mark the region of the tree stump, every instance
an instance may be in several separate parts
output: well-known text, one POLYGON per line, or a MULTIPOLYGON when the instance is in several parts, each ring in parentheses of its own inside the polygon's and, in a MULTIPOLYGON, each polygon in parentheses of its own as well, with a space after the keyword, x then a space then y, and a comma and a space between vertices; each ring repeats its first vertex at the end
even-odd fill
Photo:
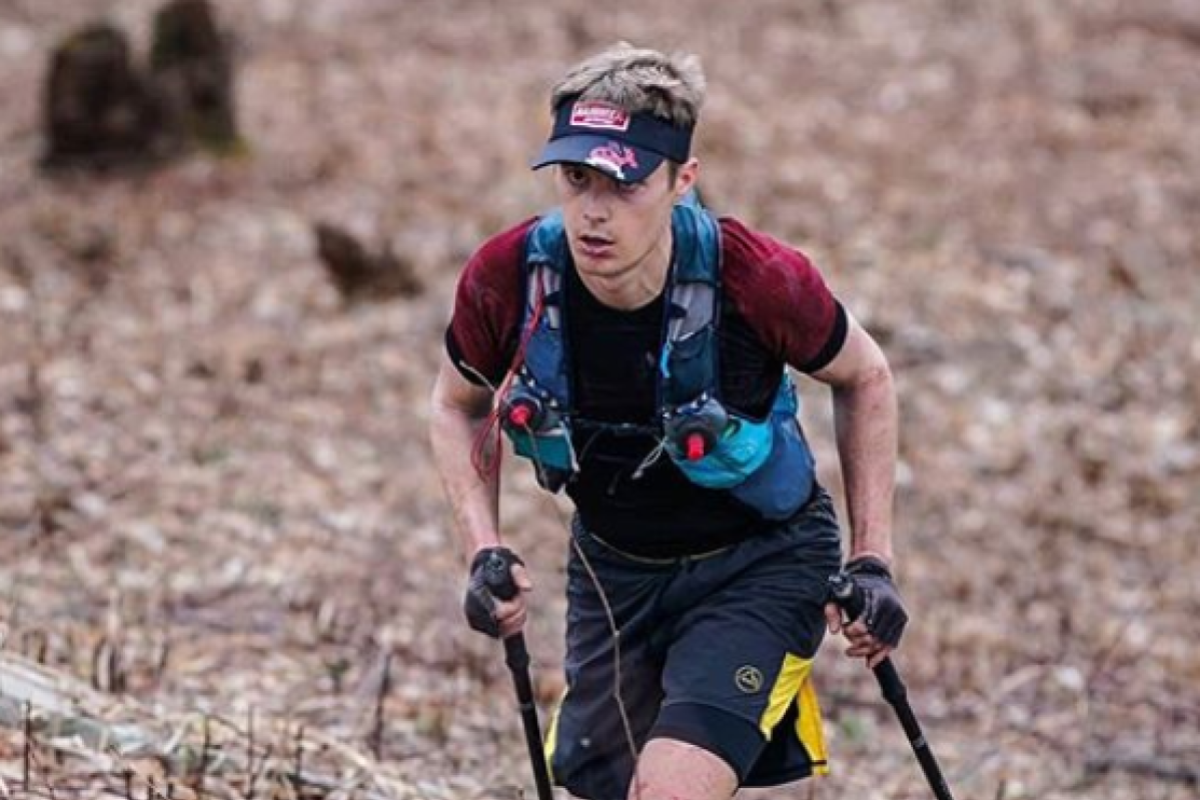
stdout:
POLYGON ((236 124, 233 51, 230 41, 220 30, 208 0, 173 0, 160 9, 155 16, 150 57, 150 75, 173 127, 180 139, 196 142, 218 153, 237 149, 241 143, 236 124))
POLYGON ((44 159, 45 166, 108 166, 152 159, 157 155, 162 127, 161 110, 149 86, 132 64, 129 42, 123 33, 110 25, 101 23, 86 27, 63 42, 54 53, 44 95, 44 115, 48 144, 44 159))
POLYGON ((344 302, 351 304, 366 301, 383 301, 399 296, 412 296, 420 293, 423 287, 413 272, 411 265, 397 257, 390 248, 384 247, 377 252, 370 252, 353 235, 338 227, 327 223, 318 223, 315 227, 319 256, 344 302))

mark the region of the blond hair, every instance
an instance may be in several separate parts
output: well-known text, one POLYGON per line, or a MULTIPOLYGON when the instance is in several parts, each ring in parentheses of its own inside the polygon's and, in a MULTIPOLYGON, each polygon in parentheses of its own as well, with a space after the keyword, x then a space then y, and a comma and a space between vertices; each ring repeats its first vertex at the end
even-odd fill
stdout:
POLYGON ((705 95, 706 82, 698 56, 688 54, 673 54, 669 56, 651 49, 637 48, 626 42, 621 42, 573 66, 551 90, 551 109, 555 112, 564 101, 576 97, 586 100, 602 100, 618 106, 631 113, 648 112, 677 126, 688 128, 695 127, 705 95))

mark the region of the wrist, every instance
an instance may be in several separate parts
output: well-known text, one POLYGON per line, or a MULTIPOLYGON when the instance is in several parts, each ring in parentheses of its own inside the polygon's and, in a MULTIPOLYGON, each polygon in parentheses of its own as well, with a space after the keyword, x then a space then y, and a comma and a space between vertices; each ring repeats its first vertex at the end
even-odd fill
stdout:
POLYGON ((890 550, 885 551, 880 549, 864 548, 852 548, 850 556, 847 563, 864 559, 872 559, 882 564, 889 569, 893 568, 894 558, 890 550))
POLYGON ((846 573, 853 575, 871 575, 885 578, 892 581, 892 573, 890 564, 873 553, 864 552, 853 557, 847 561, 844 568, 846 573))
POLYGON ((472 536, 466 554, 468 562, 474 560, 480 552, 503 546, 498 532, 485 532, 472 536))
POLYGON ((498 556, 510 565, 514 563, 524 566, 524 561, 511 549, 498 543, 491 545, 484 545, 476 549, 470 560, 470 570, 473 574, 492 558, 498 556))

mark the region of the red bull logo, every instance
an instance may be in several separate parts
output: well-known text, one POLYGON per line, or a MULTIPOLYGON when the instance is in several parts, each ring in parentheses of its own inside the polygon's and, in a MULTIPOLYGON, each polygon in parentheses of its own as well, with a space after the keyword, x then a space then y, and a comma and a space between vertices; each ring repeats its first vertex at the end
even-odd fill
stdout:
POLYGON ((636 169, 638 165, 636 152, 631 148, 615 141, 611 141, 606 144, 592 149, 589 154, 586 163, 591 166, 597 167, 612 174, 619 179, 625 179, 624 171, 626 167, 636 169))

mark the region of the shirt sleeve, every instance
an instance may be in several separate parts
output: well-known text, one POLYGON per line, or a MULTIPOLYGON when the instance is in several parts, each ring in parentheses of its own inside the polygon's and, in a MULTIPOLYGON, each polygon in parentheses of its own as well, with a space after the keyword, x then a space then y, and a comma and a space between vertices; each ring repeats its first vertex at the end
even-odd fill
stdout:
POLYGON ((447 354, 464 378, 477 385, 498 386, 508 369, 515 351, 523 301, 521 281, 521 272, 526 234, 535 220, 531 219, 488 240, 469 259, 458 280, 452 316, 446 332, 445 343, 447 354))
POLYGON ((721 219, 723 265, 722 274, 727 302, 732 302, 767 348, 781 360, 801 371, 811 373, 819 370, 835 358, 846 340, 848 322, 846 312, 829 288, 823 276, 805 255, 765 234, 751 230, 735 219, 721 219))

